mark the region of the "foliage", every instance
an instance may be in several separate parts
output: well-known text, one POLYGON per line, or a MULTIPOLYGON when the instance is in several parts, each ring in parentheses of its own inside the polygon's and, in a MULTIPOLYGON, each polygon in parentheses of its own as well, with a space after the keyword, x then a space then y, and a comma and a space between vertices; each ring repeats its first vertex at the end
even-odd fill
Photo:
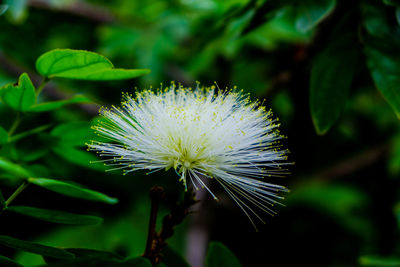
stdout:
MULTIPOLYGON (((0 89, 2 102, 17 113, 17 117, 7 135, 7 139, 4 143, 12 143, 15 131, 20 123, 21 119, 34 109, 35 112, 43 112, 59 108, 65 104, 76 103, 76 101, 67 100, 61 105, 50 102, 44 103, 37 103, 37 99, 46 82, 53 77, 64 77, 68 78, 96 80, 113 79, 123 79, 135 77, 146 73, 146 71, 136 70, 115 70, 110 62, 105 58, 95 53, 82 51, 59 49, 45 54, 38 58, 36 64, 38 72, 45 78, 37 90, 26 73, 21 75, 17 84, 6 84, 0 89), (129 73, 122 76, 120 72, 129 73), (104 71, 99 74, 99 68, 104 71), (90 68, 94 66, 96 71, 90 68), (44 104, 48 108, 43 108, 44 104)), ((12 159, 3 158, 0 162, 2 171, 7 175, 2 178, 22 183, 14 193, 6 200, 2 199, 2 212, 11 212, 54 223, 77 225, 89 225, 101 223, 102 219, 96 216, 76 214, 62 211, 23 206, 11 205, 12 201, 31 183, 54 192, 74 198, 103 202, 110 204, 116 204, 118 200, 96 191, 84 188, 77 184, 73 184, 55 179, 35 177, 35 174, 12 162, 12 159)), ((1 236, 0 244, 14 248, 19 249, 54 258, 68 259, 75 258, 74 254, 56 248, 40 245, 6 236, 1 236)), ((52 132, 55 136, 60 135, 63 142, 68 144, 68 136, 66 137, 59 132, 62 126, 54 128, 52 132)), ((72 144, 76 141, 74 137, 72 144)), ((83 98, 86 102, 88 98, 83 98)))
MULTIPOLYGON (((287 266, 398 266, 400 249, 398 241, 400 221, 399 203, 400 145, 400 2, 392 0, 295 0, 291 1, 247 0, 206 0, 140 1, 118 0, 53 1, 5 0, 0 5, 0 208, 0 265, 98 266, 152 266, 148 260, 140 256, 144 250, 149 212, 148 188, 156 183, 163 186, 172 197, 171 204, 182 196, 182 188, 172 174, 139 174, 123 176, 118 170, 108 172, 93 153, 86 151, 86 142, 102 139, 89 128, 96 120, 100 106, 118 105, 122 92, 134 93, 137 88, 146 88, 175 80, 192 87, 197 79, 203 84, 217 83, 220 88, 238 86, 254 98, 267 99, 263 103, 279 117, 283 134, 288 137, 282 144, 291 150, 290 160, 296 164, 289 167, 289 179, 271 178, 271 182, 285 183, 292 190, 274 218, 264 216, 265 223, 256 234, 246 218, 232 203, 221 198, 222 204, 206 201, 197 214, 190 214, 188 222, 178 226, 164 251, 160 266, 189 266, 183 256, 186 252, 190 263, 191 238, 185 241, 185 236, 201 228, 203 259, 206 266, 287 266), (211 242, 206 252, 208 238, 222 243, 211 242)), ((160 213, 165 216, 171 207, 162 204, 160 213)))

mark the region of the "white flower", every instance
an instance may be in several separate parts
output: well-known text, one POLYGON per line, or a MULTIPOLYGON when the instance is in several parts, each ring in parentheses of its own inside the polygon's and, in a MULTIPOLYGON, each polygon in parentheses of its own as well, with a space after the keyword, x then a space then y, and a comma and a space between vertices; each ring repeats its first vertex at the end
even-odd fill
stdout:
POLYGON ((207 186, 205 180, 214 178, 220 184, 252 221, 250 215, 254 215, 261 219, 251 207, 253 205, 269 213, 274 213, 268 206, 276 203, 282 197, 278 195, 279 191, 288 191, 285 187, 265 182, 267 176, 281 176, 284 172, 281 166, 286 164, 286 150, 281 150, 277 141, 283 137, 278 133, 276 120, 272 118, 272 114, 257 102, 251 102, 247 96, 235 89, 224 92, 213 87, 205 88, 198 85, 196 89, 177 87, 172 83, 170 87, 155 92, 148 90, 136 93, 136 98, 125 94, 121 109, 114 106, 110 109, 102 108, 101 113, 105 120, 93 128, 101 135, 110 139, 113 143, 94 142, 88 147, 99 152, 100 156, 110 156, 111 165, 118 165, 117 169, 124 169, 125 173, 141 169, 146 169, 152 172, 173 168, 180 177, 186 189, 189 180, 196 190, 200 187, 207 189, 213 197, 217 199, 207 186))

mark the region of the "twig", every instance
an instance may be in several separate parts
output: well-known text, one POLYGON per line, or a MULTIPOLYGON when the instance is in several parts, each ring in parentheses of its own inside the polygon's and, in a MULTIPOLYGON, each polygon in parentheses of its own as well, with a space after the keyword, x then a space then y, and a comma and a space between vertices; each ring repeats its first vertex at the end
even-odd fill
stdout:
POLYGON ((195 197, 195 193, 193 192, 192 188, 188 188, 184 195, 184 199, 182 202, 175 205, 171 207, 171 213, 167 215, 163 218, 162 224, 162 228, 158 235, 158 240, 157 244, 160 250, 166 246, 165 240, 169 238, 173 235, 174 231, 174 227, 182 222, 185 217, 190 213, 189 208, 198 202, 195 197))
POLYGON ((21 121, 21 117, 20 112, 17 112, 16 118, 10 128, 8 132, 9 139, 12 136, 18 127, 21 121))
POLYGON ((6 200, 5 205, 3 209, 6 209, 17 196, 30 184, 28 182, 24 181, 16 190, 10 197, 6 200))
POLYGON ((29 0, 29 6, 44 9, 55 11, 63 12, 84 18, 101 23, 110 23, 116 20, 114 15, 110 13, 107 9, 96 6, 83 2, 76 2, 71 4, 58 6, 53 4, 49 3, 49 1, 41 0, 29 0))
POLYGON ((159 263, 162 257, 162 251, 167 245, 166 240, 173 235, 175 226, 181 223, 186 216, 190 213, 189 207, 196 203, 195 195, 190 187, 185 193, 183 201, 175 204, 170 207, 170 213, 163 218, 161 231, 155 232, 158 207, 161 199, 164 198, 164 190, 160 187, 153 187, 150 191, 150 196, 152 200, 152 205, 150 218, 149 229, 146 247, 143 257, 150 259, 153 264, 159 263))
POLYGON ((149 224, 147 241, 145 251, 143 255, 143 257, 149 258, 151 260, 155 257, 154 252, 156 229, 156 223, 158 210, 160 202, 164 195, 164 191, 163 187, 155 186, 150 189, 151 208, 149 224))
POLYGON ((10 136, 8 140, 9 143, 11 143, 26 137, 31 135, 39 133, 46 130, 51 127, 51 124, 46 124, 23 132, 15 135, 10 136))
POLYGON ((38 87, 36 91, 36 97, 40 94, 48 82, 49 80, 46 76, 42 81, 38 87))
POLYGON ((315 177, 321 178, 325 181, 337 177, 341 177, 352 173, 366 166, 370 165, 379 159, 387 152, 390 147, 390 143, 383 143, 385 144, 378 145, 366 151, 362 151, 362 152, 350 158, 341 161, 328 168, 321 171, 316 174, 315 177))

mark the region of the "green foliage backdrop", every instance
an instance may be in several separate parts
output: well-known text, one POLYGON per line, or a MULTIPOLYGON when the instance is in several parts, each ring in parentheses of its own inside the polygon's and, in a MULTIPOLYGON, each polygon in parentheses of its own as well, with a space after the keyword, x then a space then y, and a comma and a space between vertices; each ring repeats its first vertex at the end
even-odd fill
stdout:
MULTIPOLYGON (((192 87, 196 80, 208 86, 215 82, 221 88, 237 86, 250 94, 252 99, 265 99, 264 103, 280 119, 281 131, 287 137, 282 144, 290 150, 289 160, 294 163, 287 178, 274 178, 271 182, 286 185, 291 191, 283 202, 286 207, 276 207, 278 214, 272 218, 265 214, 266 223, 255 232, 245 215, 226 197, 217 203, 205 194, 203 203, 176 228, 161 259, 161 266, 189 266, 185 259, 194 266, 296 266, 400 266, 400 126, 400 0, 279 0, 167 0, 163 1, 97 0, 4 0, 0 7, 0 264, 11 266, 34 266, 46 264, 50 266, 89 266, 98 264, 132 266, 151 266, 151 262, 141 256, 145 249, 150 206, 148 191, 154 183, 163 186, 174 204, 183 197, 183 188, 173 173, 146 174, 141 172, 125 175, 118 171, 109 171, 86 147, 87 142, 98 138, 89 127, 98 120, 98 111, 101 106, 119 105, 122 93, 168 84, 173 80, 192 87), (202 233, 193 239, 193 233, 202 233)), ((172 207, 162 204, 157 226, 172 207)), ((210 184, 219 195, 224 194, 217 184, 210 184)))

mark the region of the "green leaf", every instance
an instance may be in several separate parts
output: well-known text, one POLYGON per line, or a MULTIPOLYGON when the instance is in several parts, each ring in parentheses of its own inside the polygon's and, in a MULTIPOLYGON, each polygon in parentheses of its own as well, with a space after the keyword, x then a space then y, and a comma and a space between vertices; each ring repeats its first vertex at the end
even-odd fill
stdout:
POLYGON ((27 171, 23 168, 22 167, 3 158, 0 158, 0 170, 13 175, 17 177, 18 178, 28 178, 30 175, 28 171, 27 171))
POLYGON ((51 168, 50 170, 49 166, 38 164, 33 164, 35 165, 31 165, 28 167, 29 173, 30 171, 31 176, 36 177, 46 177, 51 176, 50 171, 51 173, 51 168))
POLYGON ((320 52, 312 62, 310 88, 310 107, 312 119, 317 133, 321 135, 325 134, 333 125, 339 117, 340 114, 345 107, 347 100, 348 94, 355 71, 358 57, 357 48, 354 44, 356 42, 353 33, 345 33, 333 40, 320 52))
POLYGON ((400 266, 400 258, 396 258, 392 257, 385 258, 373 256, 363 256, 359 258, 359 262, 361 266, 366 266, 385 267, 395 267, 400 266))
POLYGON ((149 73, 150 71, 146 69, 115 69, 112 63, 105 57, 96 53, 82 50, 62 49, 55 49, 44 54, 39 57, 36 62, 36 67, 39 73, 44 76, 50 78, 56 77, 86 80, 117 80, 134 78, 149 73))
POLYGON ((24 206, 10 206, 5 210, 10 211, 35 218, 41 220, 55 223, 77 225, 93 225, 98 224, 102 222, 102 218, 94 216, 88 215, 83 215, 66 212, 54 210, 50 210, 32 207, 24 206))
POLYGON ((17 84, 9 84, 5 85, 2 89, 2 99, 5 104, 14 109, 20 111, 28 111, 32 105, 34 105, 36 100, 35 89, 27 73, 20 74, 19 80, 17 84))
POLYGON ((313 1, 298 1, 298 6, 296 7, 297 11, 297 14, 295 18, 295 25, 298 30, 302 32, 306 32, 312 29, 329 15, 334 9, 336 4, 336 0, 317 0, 313 1))
POLYGON ((105 57, 96 53, 82 50, 62 49, 55 49, 41 55, 36 62, 36 68, 41 75, 51 78, 54 77, 74 78, 89 74, 100 70, 113 68, 112 63, 105 57))
POLYGON ((8 142, 8 133, 4 128, 0 127, 0 145, 8 142))
POLYGON ((68 183, 56 180, 44 178, 29 178, 28 181, 34 184, 55 192, 71 197, 89 200, 93 201, 104 202, 110 204, 116 204, 118 201, 118 199, 110 197, 102 193, 88 189, 83 188, 78 185, 75 185, 68 183))
MULTIPOLYGON (((400 51, 397 51, 397 53, 390 52, 378 46, 371 43, 367 43, 364 50, 367 57, 367 61, 370 72, 375 84, 377 88, 382 94, 385 99, 389 104, 392 108, 399 119, 400 119, 400 51)), ((381 41, 385 42, 384 40, 381 41)))
MULTIPOLYGON (((80 247, 97 249, 111 251, 116 251, 115 241, 119 242, 117 246, 125 248, 123 253, 130 256, 139 255, 144 252, 147 235, 147 231, 142 231, 147 228, 148 221, 137 218, 146 218, 150 211, 150 207, 146 196, 137 195, 138 198, 128 212, 118 216, 110 216, 106 222, 95 227, 91 226, 73 227, 63 227, 51 232, 40 236, 40 242, 61 245, 68 247, 80 247)), ((21 263, 27 265, 35 259, 25 253, 19 258, 21 263)), ((174 240, 183 240, 184 236, 184 229, 178 228, 174 236, 174 240)), ((76 257, 79 257, 78 252, 76 257)))
POLYGON ((385 7, 374 1, 372 1, 363 3, 362 7, 363 17, 364 17, 363 21, 366 32, 364 39, 364 50, 371 75, 377 88, 394 111, 400 120, 400 48, 399 50, 400 41, 398 37, 397 37, 398 25, 391 23, 391 20, 387 16, 385 7))
POLYGON ((151 267, 153 266, 149 259, 142 257, 138 257, 130 259, 129 259, 125 261, 125 262, 127 266, 138 267, 151 267))
POLYGON ((209 267, 238 267, 242 266, 238 259, 237 258, 226 246, 219 242, 211 242, 209 246, 208 252, 206 258, 206 266, 209 267))
POLYGON ((104 171, 108 169, 103 163, 98 163, 99 159, 95 155, 91 153, 72 146, 59 144, 59 145, 53 147, 52 149, 54 153, 66 160, 77 165, 88 168, 100 171, 104 171))
POLYGON ((68 145, 71 146, 86 146, 86 144, 97 137, 97 136, 91 128, 91 124, 86 121, 74 121, 76 122, 71 122, 63 124, 57 126, 51 131, 51 135, 57 137, 59 143, 64 146, 68 145))
POLYGON ((0 16, 4 14, 7 10, 8 9, 8 5, 0 5, 0 16))
POLYGON ((363 17, 363 25, 366 30, 368 34, 367 36, 371 36, 375 37, 386 38, 391 41, 393 40, 394 34, 398 30, 393 26, 397 26, 391 23, 391 20, 389 16, 387 16, 387 12, 386 8, 377 1, 361 1, 361 9, 363 17))
POLYGON ((0 244, 9 247, 26 251, 36 254, 62 259, 69 259, 74 258, 74 254, 73 254, 62 249, 57 248, 43 245, 36 243, 21 240, 14 238, 8 236, 0 235, 0 244))
POLYGON ((80 103, 93 103, 93 101, 86 97, 82 95, 77 95, 69 99, 42 103, 36 104, 30 107, 29 111, 34 112, 44 112, 49 111, 60 108, 66 105, 80 103))
POLYGON ((162 250, 162 257, 161 262, 165 264, 166 266, 185 267, 190 267, 190 266, 183 257, 174 250, 168 246, 162 250))
POLYGON ((22 267, 24 266, 7 257, 3 256, 0 255, 0 265, 7 267, 22 267))

